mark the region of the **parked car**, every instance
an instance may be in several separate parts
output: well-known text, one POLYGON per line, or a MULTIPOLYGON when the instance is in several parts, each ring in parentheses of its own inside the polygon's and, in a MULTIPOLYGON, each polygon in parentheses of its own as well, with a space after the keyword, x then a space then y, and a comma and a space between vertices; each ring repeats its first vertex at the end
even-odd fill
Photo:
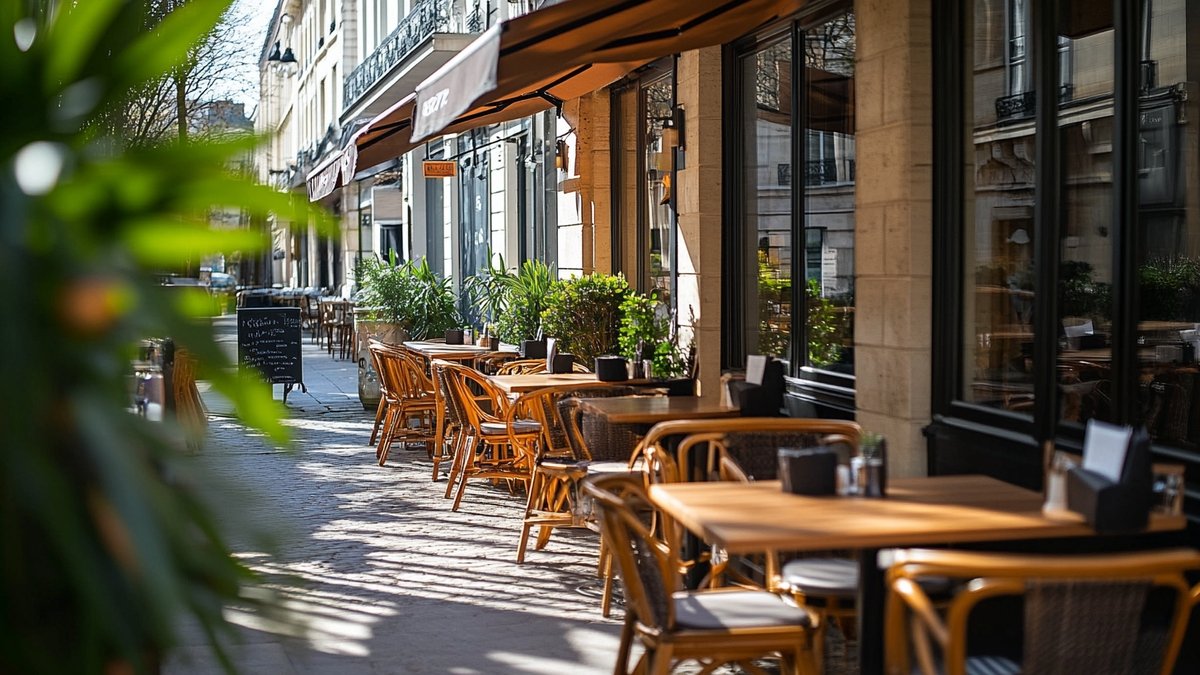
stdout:
POLYGON ((231 291, 235 289, 237 284, 235 277, 226 273, 212 272, 209 286, 212 290, 231 291))

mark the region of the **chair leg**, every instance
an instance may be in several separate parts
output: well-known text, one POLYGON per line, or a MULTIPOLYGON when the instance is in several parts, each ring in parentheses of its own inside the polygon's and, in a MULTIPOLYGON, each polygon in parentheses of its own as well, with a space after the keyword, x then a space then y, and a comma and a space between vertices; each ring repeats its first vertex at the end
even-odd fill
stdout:
POLYGON ((378 465, 383 467, 388 457, 393 440, 396 434, 396 425, 401 422, 398 412, 393 406, 389 406, 388 412, 385 416, 382 435, 377 451, 378 465))
POLYGON ((671 665, 673 658, 673 646, 668 642, 667 644, 660 644, 653 652, 652 659, 650 663, 648 672, 652 675, 668 675, 671 669, 671 665))
POLYGON ((613 582, 612 555, 602 537, 601 541, 600 566, 600 575, 603 579, 601 606, 602 617, 608 618, 611 613, 611 609, 613 590, 613 582))
POLYGON ((632 612, 627 611, 625 615, 614 673, 614 675, 629 675, 629 659, 632 645, 634 628, 634 617, 632 612))
POLYGON ((368 445, 374 446, 378 435, 386 406, 386 399, 382 398, 381 397, 377 410, 371 436, 368 445))
POLYGON ((463 465, 463 470, 460 475, 460 481, 455 499, 452 507, 452 511, 457 511, 463 498, 468 481, 469 463, 473 462, 473 456, 475 452, 475 448, 470 448, 467 454, 469 458, 464 460, 463 465))
POLYGON ((450 499, 455 487, 455 482, 462 476, 465 481, 465 464, 470 461, 468 455, 473 454, 476 442, 474 437, 464 436, 463 442, 458 448, 453 459, 445 493, 443 498, 450 499))
POLYGON ((523 563, 528 539, 532 526, 529 520, 533 512, 540 506, 538 498, 545 480, 545 475, 535 469, 534 473, 529 485, 526 508, 519 540, 516 560, 518 564, 523 563))

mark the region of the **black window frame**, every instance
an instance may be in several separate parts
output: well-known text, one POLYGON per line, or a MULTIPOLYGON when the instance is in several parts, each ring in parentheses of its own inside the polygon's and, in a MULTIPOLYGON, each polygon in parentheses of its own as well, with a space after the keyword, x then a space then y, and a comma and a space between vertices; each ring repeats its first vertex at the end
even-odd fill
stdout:
POLYGON ((856 376, 813 367, 807 364, 806 234, 805 216, 807 189, 806 172, 794 168, 806 166, 808 135, 805 125, 807 119, 804 32, 846 12, 854 12, 854 2, 838 0, 814 3, 799 14, 755 34, 725 45, 723 56, 723 174, 723 210, 722 323, 722 370, 744 369, 748 345, 745 328, 747 307, 740 300, 744 290, 741 285, 747 263, 743 214, 744 198, 741 181, 728 178, 742 175, 744 154, 742 131, 746 100, 742 95, 747 90, 741 66, 745 58, 752 58, 757 51, 782 39, 792 40, 791 82, 792 135, 790 159, 792 256, 791 261, 792 294, 791 341, 786 377, 789 396, 814 406, 822 416, 854 417, 856 376))
MULTIPOLYGON (((933 368, 931 385, 933 422, 925 432, 930 441, 928 470, 931 474, 981 471, 1036 488, 1042 484, 1041 465, 1045 443, 1078 451, 1082 447, 1083 425, 1059 420, 1060 394, 1056 380, 1055 365, 1059 294, 1039 291, 1034 300, 1034 407, 1032 416, 1008 412, 962 400, 964 358, 962 225, 963 221, 964 99, 966 95, 965 36, 973 33, 957 0, 933 0, 933 129, 933 368), (939 438, 954 439, 942 448, 939 438)), ((1113 207, 1112 380, 1121 384, 1113 389, 1113 419, 1118 424, 1138 424, 1136 332, 1138 300, 1138 168, 1140 64, 1144 16, 1139 2, 1113 0, 1113 207)), ((1059 283, 1060 200, 1066 189, 1058 180, 1064 159, 1057 127, 1061 107, 1072 104, 1063 98, 1059 67, 1059 41, 1055 29, 1063 10, 1063 0, 1033 3, 1027 51, 1033 60, 1035 101, 1055 101, 1055 105, 1037 105, 1034 114, 1036 133, 1034 257, 1038 289, 1054 289, 1059 283), (1042 59, 1038 55, 1050 53, 1056 58, 1042 59)), ((1157 443, 1152 446, 1157 459, 1187 463, 1189 474, 1200 465, 1200 453, 1157 443)), ((1195 526, 1198 515, 1193 495, 1185 509, 1195 526)))

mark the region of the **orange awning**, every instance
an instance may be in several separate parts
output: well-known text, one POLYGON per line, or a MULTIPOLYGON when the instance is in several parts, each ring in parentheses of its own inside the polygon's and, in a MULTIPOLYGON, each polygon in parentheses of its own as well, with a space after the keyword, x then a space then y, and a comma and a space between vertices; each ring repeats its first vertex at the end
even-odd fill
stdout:
POLYGON ((406 97, 372 120, 354 136, 346 151, 342 180, 348 180, 354 172, 395 157, 436 136, 528 116, 609 85, 641 65, 670 54, 726 43, 793 14, 805 4, 805 0, 567 0, 495 25, 417 87, 415 94, 406 97), (424 121, 415 121, 414 116, 423 112, 424 121))

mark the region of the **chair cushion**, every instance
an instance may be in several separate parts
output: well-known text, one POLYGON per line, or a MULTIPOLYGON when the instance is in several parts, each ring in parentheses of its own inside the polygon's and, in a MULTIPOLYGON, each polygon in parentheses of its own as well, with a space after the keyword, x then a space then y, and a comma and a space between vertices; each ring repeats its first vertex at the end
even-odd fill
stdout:
POLYGON ((678 628, 706 630, 777 626, 811 626, 811 618, 808 612, 789 603, 776 594, 764 591, 684 591, 673 594, 676 622, 678 628))
POLYGON ((640 471, 630 470, 628 462, 616 461, 593 461, 584 462, 588 475, 636 474, 640 474, 640 471))
POLYGON ((854 597, 857 593, 859 576, 858 565, 855 561, 847 558, 805 558, 786 562, 781 571, 782 583, 793 591, 816 596, 854 597))
MULTIPOLYGON (((858 563, 848 558, 805 558, 791 561, 785 564, 781 571, 781 579, 783 586, 797 592, 818 597, 854 598, 857 594, 859 576, 858 563)), ((918 578, 918 584, 928 594, 936 597, 949 593, 953 585, 949 578, 936 576, 918 578)))
MULTIPOLYGON (((513 432, 518 434, 527 433, 538 433, 541 429, 541 424, 533 420, 514 420, 511 426, 513 432)), ((485 435, 507 435, 509 427, 505 423, 489 422, 485 422, 481 424, 481 432, 485 435)))
MULTIPOLYGON (((1009 658, 1001 656, 968 656, 965 663, 965 669, 966 675, 1020 675, 1022 668, 1020 663, 1009 658)), ((912 675, 926 675, 915 661, 911 671, 912 675)), ((938 673, 945 673, 946 669, 943 663, 937 662, 935 666, 938 673)))

